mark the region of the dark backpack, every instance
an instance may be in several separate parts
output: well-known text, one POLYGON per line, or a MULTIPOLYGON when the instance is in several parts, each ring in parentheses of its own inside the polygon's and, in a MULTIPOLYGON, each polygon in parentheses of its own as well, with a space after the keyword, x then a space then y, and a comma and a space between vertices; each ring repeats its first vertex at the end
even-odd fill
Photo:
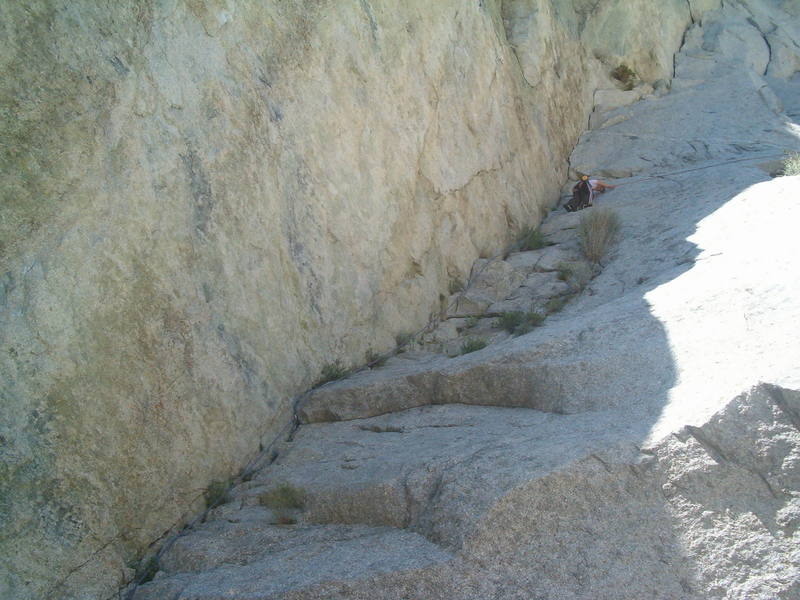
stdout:
POLYGON ((593 195, 591 186, 588 180, 580 180, 573 188, 573 194, 572 199, 567 202, 564 206, 568 212, 572 212, 584 209, 592 205, 592 197, 593 195))

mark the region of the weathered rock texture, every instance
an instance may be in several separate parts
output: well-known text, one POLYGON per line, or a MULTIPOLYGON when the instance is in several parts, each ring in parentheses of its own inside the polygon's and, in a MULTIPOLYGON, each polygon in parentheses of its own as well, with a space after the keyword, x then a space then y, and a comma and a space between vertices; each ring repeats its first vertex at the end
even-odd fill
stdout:
MULTIPOLYGON (((181 537, 165 556, 156 578, 136 591, 136 600, 308 599, 614 599, 797 598, 800 593, 798 534, 800 509, 800 355, 795 324, 800 322, 798 243, 794 230, 800 216, 798 176, 772 179, 766 166, 784 151, 800 149, 797 119, 800 78, 773 79, 756 43, 766 34, 786 39, 773 3, 726 4, 725 9, 708 12, 688 31, 669 93, 654 93, 637 102, 598 110, 603 126, 584 135, 570 160, 574 170, 608 174, 616 167, 632 176, 596 202, 620 213, 621 236, 584 292, 531 333, 458 358, 413 354, 395 358, 388 365, 314 390, 298 407, 305 423, 273 462, 231 490, 228 500, 205 524, 181 537), (288 517, 275 507, 276 490, 286 486, 305 494, 305 506, 288 517)), ((476 289, 498 294, 533 257, 514 255, 479 282, 476 289)), ((561 213, 546 218, 541 231, 566 246, 581 216, 561 213)))
POLYGON ((800 393, 763 385, 728 402, 701 426, 681 428, 657 443, 642 443, 647 426, 607 412, 562 416, 523 409, 457 406, 426 407, 367 420, 305 427, 284 458, 249 483, 236 489, 227 513, 179 539, 166 556, 156 580, 140 587, 135 600, 248 598, 262 600, 331 598, 522 599, 755 598, 794 598, 800 590, 800 561, 796 547, 799 521, 800 393), (249 508, 263 490, 281 481, 307 491, 305 514, 297 525, 278 525, 268 511, 249 508))
MULTIPOLYGON (((271 440, 288 418, 290 396, 313 383, 325 362, 359 363, 367 349, 386 350, 396 334, 418 328, 445 299, 450 280, 463 280, 476 256, 497 253, 520 225, 534 223, 554 200, 567 172, 566 155, 587 122, 596 88, 616 88, 607 72, 625 61, 651 89, 665 91, 686 28, 720 3, 676 0, 524 1, 214 1, 42 2, 0 2, 0 97, 3 198, 0 226, 0 453, 0 596, 19 599, 109 597, 146 545, 202 505, 204 488, 236 471, 261 442, 271 440)), ((759 31, 775 42, 765 68, 776 77, 792 76, 796 50, 786 24, 760 7, 751 18, 732 16, 749 38, 759 31)), ((441 552, 405 533, 396 542, 408 553, 390 566, 413 573, 420 561, 443 561, 441 552)), ((742 36, 703 30, 703 52, 728 52, 742 36)), ((348 552, 364 558, 360 537, 395 533, 355 531, 348 552)), ((745 53, 758 78, 765 54, 755 49, 745 53)), ((627 103, 605 93, 602 111, 627 103)))

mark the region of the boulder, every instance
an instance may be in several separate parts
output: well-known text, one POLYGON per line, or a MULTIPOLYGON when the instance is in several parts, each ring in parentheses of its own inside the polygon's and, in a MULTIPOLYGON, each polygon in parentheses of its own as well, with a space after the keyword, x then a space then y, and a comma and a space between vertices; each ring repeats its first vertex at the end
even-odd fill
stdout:
POLYGON ((524 276, 516 270, 512 264, 503 260, 478 259, 474 262, 469 283, 469 291, 475 290, 495 300, 505 298, 524 281, 524 276))
MULTIPOLYGON (((513 268, 529 278, 531 274, 535 272, 552 271, 557 271, 562 263, 574 261, 579 258, 573 249, 559 245, 545 247, 538 250, 510 254, 505 261, 513 268)), ((577 232, 570 230, 571 237, 577 237, 577 232)), ((527 280, 523 285, 528 285, 527 280)))
POLYGON ((448 319, 459 318, 483 315, 488 307, 494 300, 495 295, 483 290, 471 289, 453 295, 449 298, 447 315, 448 319))
POLYGON ((538 312, 543 314, 547 312, 545 308, 547 301, 553 298, 567 294, 570 290, 568 283, 560 278, 560 274, 556 272, 539 273, 535 272, 528 276, 522 286, 513 292, 506 300, 492 304, 488 309, 486 313, 496 315, 508 312, 538 312))

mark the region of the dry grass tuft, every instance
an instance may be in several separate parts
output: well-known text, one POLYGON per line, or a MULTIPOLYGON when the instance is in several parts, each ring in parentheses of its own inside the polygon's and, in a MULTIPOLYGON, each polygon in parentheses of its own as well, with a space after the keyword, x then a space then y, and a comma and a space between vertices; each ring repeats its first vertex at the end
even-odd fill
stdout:
POLYGON ((581 219, 578 229, 583 252, 589 261, 597 264, 604 257, 615 240, 620 226, 620 219, 616 212, 610 209, 601 209, 595 208, 581 219))
POLYGON ((260 503, 265 506, 274 510, 279 510, 300 509, 304 508, 306 500, 306 495, 304 491, 289 484, 282 484, 277 487, 265 493, 260 496, 260 503))

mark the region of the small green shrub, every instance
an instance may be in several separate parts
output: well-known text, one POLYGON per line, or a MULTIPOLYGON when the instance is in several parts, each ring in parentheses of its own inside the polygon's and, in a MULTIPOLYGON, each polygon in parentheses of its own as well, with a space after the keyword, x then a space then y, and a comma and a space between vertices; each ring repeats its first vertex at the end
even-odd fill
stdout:
POLYGON ((545 321, 545 316, 539 313, 535 312, 529 312, 525 314, 526 319, 526 323, 534 327, 541 325, 545 321))
POLYGON ((582 251, 589 261, 597 264, 604 257, 615 240, 620 226, 620 220, 616 212, 610 209, 601 209, 595 208, 581 219, 578 228, 582 251))
POLYGON ((388 355, 381 355, 376 352, 372 350, 368 350, 365 356, 367 366, 371 368, 376 368, 381 367, 385 365, 389 357, 388 355))
POLYGON ((280 511, 294 509, 303 509, 306 501, 306 495, 303 490, 295 487, 288 483, 284 483, 261 495, 260 498, 260 503, 264 506, 271 509, 280 511))
POLYGON ((348 371, 341 365, 339 361, 334 362, 336 363, 329 363, 323 366, 320 378, 317 383, 317 386, 344 378, 347 374, 348 371))
POLYGON ((227 500, 228 491, 231 485, 229 481, 213 480, 208 486, 204 492, 204 496, 206 508, 208 509, 223 503, 227 500))
POLYGON ((557 266, 558 275, 558 279, 562 281, 566 281, 572 276, 574 272, 573 268, 569 265, 565 263, 559 263, 557 266))
POLYGON ((520 311, 514 311, 501 314, 498 318, 497 325, 510 333, 517 335, 521 335, 530 331, 535 327, 541 325, 545 317, 539 313, 533 312, 524 313, 520 311))
POLYGON ((795 176, 800 175, 800 153, 792 153, 783 160, 783 164, 781 173, 785 176, 795 176))
POLYGON ((455 279, 449 281, 448 290, 451 296, 452 295, 463 291, 464 287, 463 283, 455 279))
POLYGON ((475 327, 479 324, 480 318, 476 316, 471 316, 467 318, 466 323, 465 322, 466 328, 470 329, 475 327))
POLYGON ((159 559, 157 554, 153 554, 141 563, 136 573, 135 580, 140 584, 146 583, 152 581, 159 570, 160 570, 159 559))
POLYGON ((479 338, 470 338, 462 344, 461 349, 461 353, 462 355, 477 351, 482 349, 486 347, 488 343, 484 340, 479 338))
POLYGON ((410 343, 413 338, 413 335, 409 333, 401 333, 396 335, 395 339, 397 347, 401 348, 405 346, 410 343))
POLYGON ((556 313, 562 310, 566 304, 569 298, 561 297, 552 298, 546 303, 545 308, 548 314, 556 313))
POLYGON ((527 251, 540 249, 546 246, 547 243, 539 229, 526 226, 522 230, 518 240, 517 245, 521 251, 527 251))
POLYGON ((505 312, 500 315, 497 322, 498 327, 503 329, 510 333, 514 333, 519 326, 525 321, 525 316, 523 312, 513 311, 515 312, 505 312))
POLYGON ((635 85, 637 77, 636 73, 626 64, 622 63, 611 71, 611 76, 622 84, 624 90, 629 91, 633 89, 635 85))

